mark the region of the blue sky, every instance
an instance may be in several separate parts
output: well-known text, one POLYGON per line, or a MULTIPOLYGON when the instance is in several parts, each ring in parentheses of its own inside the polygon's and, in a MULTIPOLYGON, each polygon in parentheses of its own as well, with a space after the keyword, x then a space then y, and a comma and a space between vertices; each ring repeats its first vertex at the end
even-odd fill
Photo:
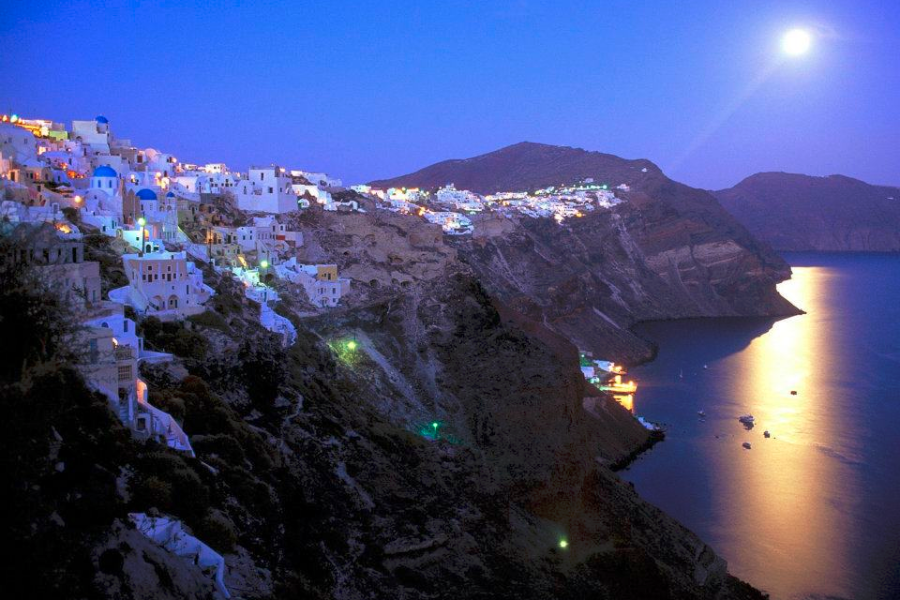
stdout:
POLYGON ((234 168, 269 162, 334 173, 350 183, 403 173, 443 159, 471 156, 524 140, 575 146, 654 161, 674 178, 705 189, 726 187, 757 171, 780 170, 818 175, 841 173, 876 183, 900 184, 900 1, 886 0, 682 2, 652 1, 370 2, 24 2, 0 0, 0 111, 64 121, 104 114, 117 134, 141 146, 158 147, 190 162, 226 161, 234 168), (797 25, 816 32, 810 54, 778 63, 780 34, 797 25))

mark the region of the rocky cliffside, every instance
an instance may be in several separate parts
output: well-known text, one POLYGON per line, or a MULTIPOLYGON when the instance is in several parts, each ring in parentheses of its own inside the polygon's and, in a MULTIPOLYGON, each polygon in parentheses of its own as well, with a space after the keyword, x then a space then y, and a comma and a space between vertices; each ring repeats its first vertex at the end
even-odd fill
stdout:
POLYGON ((714 192, 721 203, 758 238, 783 251, 859 251, 900 252, 900 188, 871 185, 859 180, 839 175, 819 177, 785 173, 759 173, 745 179, 732 188, 714 192))
MULTIPOLYGON (((647 434, 624 409, 585 385, 572 344, 489 296, 469 268, 454 259, 454 251, 412 219, 387 216, 357 255, 338 253, 342 261, 377 281, 424 273, 406 286, 362 288, 348 308, 303 320, 289 301, 277 309, 298 324, 298 341, 286 350, 257 325, 238 285, 207 271, 206 276, 217 292, 208 313, 170 327, 142 319, 139 328, 153 347, 178 354, 177 365, 143 368, 153 402, 177 417, 191 437, 197 458, 131 440, 99 396, 90 392, 65 365, 5 375, 0 390, 5 414, 19 425, 3 437, 3 461, 15 478, 4 478, 4 496, 16 507, 2 539, 12 561, 6 583, 10 593, 46 598, 93 597, 173 598, 218 596, 211 579, 189 561, 158 549, 128 527, 129 511, 158 511, 182 520, 187 528, 226 557, 225 585, 242 598, 761 598, 758 592, 727 575, 725 562, 694 535, 643 501, 605 466, 642 444, 647 434), (435 265, 410 260, 431 243, 435 265), (426 277, 436 267, 443 276, 426 277)), ((358 215, 305 215, 312 235, 343 237, 354 248, 358 215)), ((27 341, 45 332, 2 320, 2 332, 27 341)), ((28 288, 3 282, 0 306, 15 304, 28 288)))
MULTIPOLYGON (((16 596, 136 598, 218 597, 211 576, 135 534, 126 515, 134 511, 171 515, 226 559, 225 584, 242 598, 703 598, 762 598, 759 592, 727 575, 726 563, 692 533, 644 502, 608 468, 646 442, 649 434, 618 404, 586 384, 578 367, 578 346, 616 360, 645 358, 650 349, 626 329, 634 320, 722 314, 772 314, 792 309, 774 293, 774 282, 787 274, 784 263, 754 241, 706 194, 671 182, 651 167, 638 168, 621 206, 565 223, 487 215, 478 219, 473 239, 452 241, 418 217, 371 210, 365 214, 306 211, 293 217, 305 240, 299 259, 334 262, 355 282, 341 307, 322 314, 311 310, 298 289, 279 283, 282 300, 276 311, 295 322, 299 338, 288 350, 258 324, 254 307, 235 281, 206 269, 203 277, 217 290, 206 311, 179 324, 137 319, 148 347, 178 355, 176 365, 142 367, 152 402, 179 420, 191 439, 196 458, 132 440, 100 396, 87 390, 62 353, 36 366, 10 355, 0 385, 0 404, 12 424, 0 453, 10 473, 3 490, 16 515, 2 536, 13 574, 8 589, 16 596)), ((22 342, 5 350, 46 346, 45 324, 76 322, 49 316, 24 329, 14 320, 0 319, 0 334, 22 342)), ((89 257, 100 262, 106 289, 121 277, 116 242, 88 235, 89 257)), ((39 312, 51 307, 21 282, 2 280, 0 300, 6 315, 24 304, 39 312)))
POLYGON ((652 349, 628 331, 635 321, 689 317, 793 314, 797 310, 777 294, 775 284, 791 275, 788 265, 766 245, 756 241, 709 193, 674 182, 649 161, 624 159, 595 152, 525 142, 471 159, 447 161, 410 174, 374 184, 431 187, 449 182, 478 191, 519 190, 577 182, 587 177, 616 186, 625 183, 629 191, 616 191, 623 203, 610 210, 598 210, 581 219, 569 219, 560 226, 551 220, 485 215, 476 217, 473 239, 453 242, 461 257, 477 274, 487 289, 519 312, 570 339, 580 347, 624 362, 648 358, 652 349))

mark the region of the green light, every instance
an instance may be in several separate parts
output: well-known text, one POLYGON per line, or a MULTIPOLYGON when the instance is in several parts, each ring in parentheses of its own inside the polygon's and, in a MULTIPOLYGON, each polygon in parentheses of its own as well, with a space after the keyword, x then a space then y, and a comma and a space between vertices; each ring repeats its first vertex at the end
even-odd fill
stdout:
POLYGON ((138 224, 142 227, 146 226, 146 222, 145 218, 141 217, 138 220, 138 224))
POLYGON ((264 269, 268 268, 269 264, 267 260, 262 260, 260 264, 260 266, 264 269))
POLYGON ((352 351, 357 349, 357 343, 352 340, 347 343, 347 348, 352 351))
POLYGON ((562 549, 566 549, 568 546, 568 541, 565 539, 561 539, 559 542, 559 547, 562 549))
POLYGON ((432 426, 435 430, 436 432, 437 428, 438 430, 439 424, 438 422, 432 422, 432 426))

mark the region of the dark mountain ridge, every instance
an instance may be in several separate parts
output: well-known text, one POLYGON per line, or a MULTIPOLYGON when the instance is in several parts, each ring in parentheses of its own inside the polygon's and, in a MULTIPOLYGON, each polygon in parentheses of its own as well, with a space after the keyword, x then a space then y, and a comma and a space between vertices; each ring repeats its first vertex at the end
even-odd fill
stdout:
POLYGON ((722 205, 756 236, 781 251, 863 251, 900 252, 900 188, 874 185, 843 175, 821 177, 779 172, 768 172, 751 175, 732 188, 713 192, 722 205))
POLYGON ((659 168, 647 159, 626 160, 613 155, 569 147, 530 142, 520 142, 483 155, 470 158, 445 160, 412 173, 371 182, 373 187, 416 187, 431 189, 453 182, 459 189, 468 189, 481 194, 488 194, 503 191, 525 191, 579 181, 585 178, 602 176, 627 184, 638 179, 644 168, 658 172, 659 168))
POLYGON ((790 314, 796 310, 775 292, 776 283, 790 276, 789 266, 765 244, 761 244, 708 193, 673 181, 648 159, 629 160, 598 152, 525 142, 469 159, 444 161, 405 176, 377 181, 372 185, 434 188, 453 181, 459 188, 482 192, 526 190, 577 182, 589 177, 614 189, 623 202, 611 209, 600 209, 558 225, 553 220, 487 213, 474 217, 475 231, 472 238, 453 241, 463 259, 473 267, 488 290, 525 315, 575 342, 579 347, 629 362, 649 358, 651 349, 628 330, 639 320, 697 317, 790 314))

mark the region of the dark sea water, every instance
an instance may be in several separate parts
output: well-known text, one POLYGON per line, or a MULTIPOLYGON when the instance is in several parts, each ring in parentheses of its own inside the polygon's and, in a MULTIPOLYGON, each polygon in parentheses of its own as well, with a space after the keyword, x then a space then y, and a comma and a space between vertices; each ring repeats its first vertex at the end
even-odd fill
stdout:
POLYGON ((728 561, 730 572, 782 600, 818 595, 862 599, 900 599, 900 257, 885 255, 795 254, 784 255, 793 267, 793 278, 779 286, 779 291, 808 314, 786 319, 720 319, 646 324, 638 331, 661 346, 657 360, 630 372, 640 385, 633 402, 635 413, 668 426, 667 438, 622 474, 646 498, 691 528, 728 561), (756 418, 756 426, 748 432, 736 418, 749 412, 756 418), (705 423, 696 413, 706 411, 705 423), (753 449, 741 448, 746 440, 753 449))

